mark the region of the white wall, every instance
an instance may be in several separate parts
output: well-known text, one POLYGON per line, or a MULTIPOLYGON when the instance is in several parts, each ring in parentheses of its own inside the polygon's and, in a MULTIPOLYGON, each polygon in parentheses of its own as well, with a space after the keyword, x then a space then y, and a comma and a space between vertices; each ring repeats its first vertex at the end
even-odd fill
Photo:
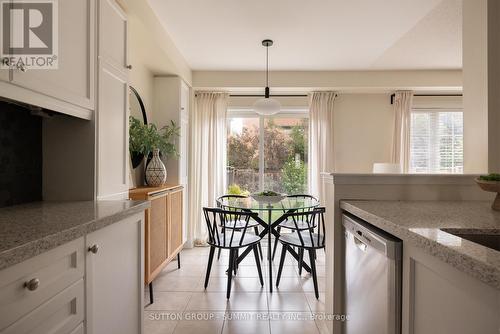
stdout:
POLYGON ((340 94, 335 102, 334 121, 335 173, 370 173, 374 162, 390 162, 393 120, 393 112, 389 94, 340 94))

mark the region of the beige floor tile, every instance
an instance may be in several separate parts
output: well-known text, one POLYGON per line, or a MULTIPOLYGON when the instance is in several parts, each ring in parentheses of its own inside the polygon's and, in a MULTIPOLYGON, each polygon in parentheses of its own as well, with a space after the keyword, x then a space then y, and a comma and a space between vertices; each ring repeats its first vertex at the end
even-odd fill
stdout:
POLYGON ((318 313, 325 312, 325 293, 320 293, 319 299, 316 299, 315 294, 314 292, 306 292, 305 295, 306 297, 311 310, 314 313, 318 313))
POLYGON ((271 334, 318 334, 319 330, 314 320, 270 320, 271 334))
POLYGON ((150 305, 146 306, 146 310, 160 310, 179 311, 183 311, 186 307, 191 297, 192 292, 156 292, 155 290, 154 297, 154 303, 150 305))
POLYGON ((196 277, 182 277, 182 278, 169 275, 165 275, 157 277, 153 282, 153 287, 154 291, 171 291, 175 292, 188 291, 196 291, 199 283, 201 279, 201 275, 196 277))
POLYGON ((196 277, 200 276, 205 273, 205 265, 197 265, 187 264, 178 269, 176 263, 171 263, 157 276, 159 277, 163 276, 182 277, 196 277))
POLYGON ((179 321, 173 333, 176 334, 201 334, 199 333, 208 334, 217 334, 221 333, 223 325, 223 320, 204 321, 196 320, 191 320, 179 321))
POLYGON ((302 281, 298 276, 294 277, 281 277, 279 285, 280 286, 276 287, 276 274, 278 273, 273 273, 273 281, 274 285, 273 287, 273 291, 280 292, 303 292, 302 287, 303 282, 302 281))
MULTIPOLYGON (((257 278, 252 278, 242 277, 238 274, 232 281, 232 292, 256 292, 265 291, 265 286, 260 285, 260 280, 257 278)), ((227 291, 227 276, 225 277, 210 277, 208 286, 206 291, 211 292, 223 292, 227 291)), ((199 284, 198 288, 200 291, 204 290, 204 278, 199 284)), ((264 280, 264 284, 266 283, 264 280)))
POLYGON ((293 312, 297 311, 304 312, 310 312, 310 308, 306 297, 303 292, 297 293, 282 293, 284 292, 276 293, 268 293, 268 302, 270 311, 288 311, 293 312))
POLYGON ((227 305, 226 292, 196 292, 192 294, 192 295, 186 308, 187 311, 194 310, 201 310, 224 311, 227 305))
POLYGON ((161 312, 145 312, 144 319, 144 334, 172 334, 178 322, 174 320, 168 320, 169 318, 162 315, 161 312))
MULTIPOLYGON (((314 292, 314 285, 313 281, 312 276, 307 276, 309 277, 303 277, 302 280, 302 285, 303 291, 308 292, 314 292)), ((326 288, 325 279, 324 277, 318 277, 318 291, 321 292, 325 292, 326 288)))
POLYGON ((229 301, 227 302, 227 306, 226 310, 231 312, 236 311, 267 311, 268 309, 267 296, 265 292, 250 293, 232 292, 229 301))
POLYGON ((222 333, 225 334, 270 334, 270 325, 268 320, 225 320, 222 333))
MULTIPOLYGON (((281 277, 298 277, 298 269, 297 265, 284 265, 283 268, 281 277)), ((273 276, 277 277, 279 266, 275 265, 274 267, 273 265, 273 276)))

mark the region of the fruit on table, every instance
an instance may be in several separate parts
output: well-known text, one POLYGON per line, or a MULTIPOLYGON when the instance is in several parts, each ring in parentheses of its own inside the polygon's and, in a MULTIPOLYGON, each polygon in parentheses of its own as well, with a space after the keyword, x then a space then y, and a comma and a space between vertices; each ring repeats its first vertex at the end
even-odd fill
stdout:
POLYGON ((259 193, 256 194, 259 196, 280 196, 282 195, 273 191, 263 191, 259 193))

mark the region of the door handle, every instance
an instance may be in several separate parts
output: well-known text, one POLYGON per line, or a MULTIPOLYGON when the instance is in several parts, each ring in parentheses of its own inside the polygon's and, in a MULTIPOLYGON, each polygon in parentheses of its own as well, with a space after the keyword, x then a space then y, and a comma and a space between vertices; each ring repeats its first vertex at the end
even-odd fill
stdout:
POLYGON ((361 251, 366 252, 367 246, 366 244, 354 236, 353 237, 355 245, 356 245, 361 251))

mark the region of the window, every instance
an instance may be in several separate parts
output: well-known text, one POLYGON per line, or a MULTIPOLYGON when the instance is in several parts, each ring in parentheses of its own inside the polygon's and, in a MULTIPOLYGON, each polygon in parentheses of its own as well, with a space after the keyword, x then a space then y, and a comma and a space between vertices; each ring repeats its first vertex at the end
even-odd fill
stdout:
POLYGON ((289 114, 280 114, 270 117, 261 117, 252 112, 246 111, 230 110, 227 122, 227 177, 228 193, 251 193, 264 189, 288 194, 307 193, 307 171, 308 115, 306 110, 296 111, 289 114))
POLYGON ((453 110, 435 109, 413 109, 411 116, 410 141, 410 173, 463 173, 463 111, 455 109, 453 110))

